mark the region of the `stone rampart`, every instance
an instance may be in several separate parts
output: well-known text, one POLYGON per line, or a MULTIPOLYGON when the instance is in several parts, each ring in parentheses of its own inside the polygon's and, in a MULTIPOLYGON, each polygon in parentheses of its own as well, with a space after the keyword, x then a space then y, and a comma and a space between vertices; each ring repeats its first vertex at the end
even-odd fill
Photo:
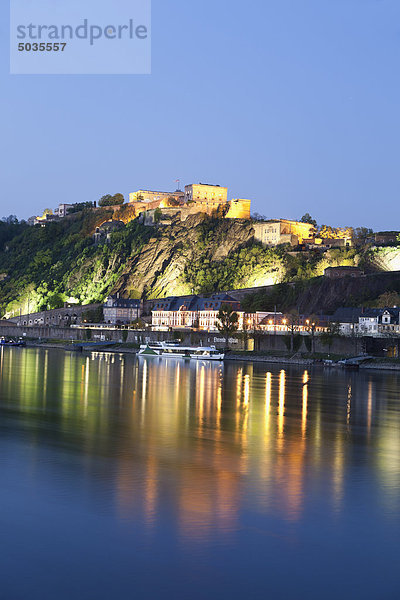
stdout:
POLYGON ((99 308, 101 304, 92 304, 88 305, 77 305, 72 307, 68 307, 39 312, 16 316, 7 321, 23 326, 67 326, 71 324, 79 324, 82 320, 82 314, 88 311, 99 308))

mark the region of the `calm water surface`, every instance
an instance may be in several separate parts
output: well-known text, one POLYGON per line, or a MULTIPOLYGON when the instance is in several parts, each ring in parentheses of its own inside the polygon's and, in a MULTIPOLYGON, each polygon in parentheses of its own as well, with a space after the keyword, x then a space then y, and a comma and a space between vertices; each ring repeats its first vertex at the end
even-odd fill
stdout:
POLYGON ((41 600, 155 598, 390 599, 400 599, 399 545, 400 541, 400 377, 394 373, 357 373, 253 364, 209 364, 166 359, 145 359, 107 354, 79 355, 52 350, 5 348, 0 349, 0 532, 1 536, 0 597, 9 600, 37 598, 41 600))

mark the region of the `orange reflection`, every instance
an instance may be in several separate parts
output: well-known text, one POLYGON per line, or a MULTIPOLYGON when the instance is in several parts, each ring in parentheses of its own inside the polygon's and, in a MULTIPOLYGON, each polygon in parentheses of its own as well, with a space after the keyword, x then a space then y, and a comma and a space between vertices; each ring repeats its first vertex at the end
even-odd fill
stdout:
POLYGON ((249 404, 250 384, 250 375, 248 374, 246 374, 244 378, 244 404, 247 406, 249 404))
POLYGON ((243 375, 243 369, 239 368, 237 373, 236 384, 236 400, 237 406, 240 406, 241 400, 242 383, 243 375))
POLYGON ((268 433, 271 405, 271 398, 272 378, 272 374, 268 371, 266 375, 265 399, 265 432, 268 433))
MULTIPOLYGON (((93 478, 94 482, 108 477, 120 518, 140 519, 151 530, 160 518, 176 519, 176 525, 185 543, 207 540, 217 532, 223 537, 235 531, 244 498, 250 500, 254 509, 279 513, 289 520, 299 519, 304 509, 304 496, 311 477, 328 479, 331 513, 343 509, 347 465, 346 448, 350 446, 346 428, 351 419, 377 440, 382 451, 375 454, 371 466, 382 480, 385 497, 396 507, 399 481, 398 456, 400 418, 390 405, 375 401, 377 375, 360 375, 363 386, 353 377, 353 389, 348 383, 348 373, 335 372, 331 381, 339 381, 342 397, 334 406, 334 418, 328 421, 330 405, 324 403, 323 376, 313 371, 311 387, 309 371, 277 371, 275 365, 268 373, 263 365, 239 366, 227 363, 224 367, 200 362, 125 359, 124 363, 99 352, 87 358, 28 349, 21 353, 0 349, 0 394, 9 404, 14 401, 34 429, 42 404, 59 397, 60 427, 65 438, 72 436, 74 446, 80 444, 89 471, 97 461, 90 458, 100 455, 112 458, 112 468, 93 478), (387 427, 389 417, 397 427, 387 427), (355 395, 359 391, 362 401, 355 395)), ((384 379, 391 399, 398 393, 397 375, 384 379)), ((34 440, 41 440, 38 428, 34 440)))
POLYGON ((285 400, 285 388, 286 374, 284 370, 281 370, 279 378, 279 397, 278 420, 278 438, 282 438, 284 427, 284 422, 285 400))
POLYGON ((336 512, 340 510, 343 497, 343 490, 344 468, 344 440, 342 436, 338 435, 336 440, 333 463, 333 505, 336 512))
POLYGON ((308 387, 309 375, 307 369, 303 375, 303 381, 302 404, 302 437, 304 438, 306 434, 307 422, 307 416, 308 394, 308 387))
POLYGON ((347 401, 347 417, 346 415, 347 422, 348 427, 350 423, 351 411, 351 405, 352 393, 352 389, 351 382, 348 386, 347 401))
POLYGON ((157 459, 153 456, 149 456, 147 464, 145 487, 145 501, 144 506, 146 523, 149 525, 154 525, 156 517, 157 496, 158 492, 157 477, 157 459))
POLYGON ((372 402, 373 392, 372 381, 370 380, 368 384, 368 395, 367 416, 367 426, 368 436, 369 438, 371 432, 372 414, 372 402))

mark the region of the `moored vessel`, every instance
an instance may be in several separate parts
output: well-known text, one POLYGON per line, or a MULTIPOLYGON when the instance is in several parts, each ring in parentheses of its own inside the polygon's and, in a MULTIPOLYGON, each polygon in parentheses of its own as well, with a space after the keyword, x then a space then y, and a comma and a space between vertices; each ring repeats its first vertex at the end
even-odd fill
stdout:
POLYGON ((140 345, 139 356, 179 358, 198 360, 214 360, 219 361, 224 360, 225 354, 219 350, 214 346, 200 346, 196 347, 186 346, 181 346, 177 344, 169 342, 154 342, 140 345))
POLYGON ((24 347, 26 346, 26 342, 22 337, 17 340, 11 338, 1 337, 0 340, 0 346, 24 347))

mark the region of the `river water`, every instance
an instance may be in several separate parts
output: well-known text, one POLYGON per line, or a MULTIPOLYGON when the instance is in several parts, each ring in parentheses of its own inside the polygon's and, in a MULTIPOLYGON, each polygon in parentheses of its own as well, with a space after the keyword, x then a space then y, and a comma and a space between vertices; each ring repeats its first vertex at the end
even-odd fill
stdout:
POLYGON ((0 598, 10 600, 37 598, 44 600, 207 598, 337 599, 400 599, 399 544, 400 540, 400 377, 397 373, 353 372, 233 362, 222 364, 97 353, 84 355, 55 350, 2 348, 0 352, 0 421, 1 531, 0 598))

